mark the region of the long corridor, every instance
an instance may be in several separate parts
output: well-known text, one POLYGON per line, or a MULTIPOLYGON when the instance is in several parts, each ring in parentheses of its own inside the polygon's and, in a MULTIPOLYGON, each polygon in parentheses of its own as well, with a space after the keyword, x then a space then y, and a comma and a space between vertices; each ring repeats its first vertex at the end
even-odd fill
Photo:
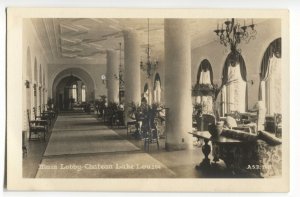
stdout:
POLYGON ((163 150, 153 150, 150 154, 144 152, 142 142, 131 139, 126 136, 126 129, 120 129, 112 130, 105 125, 93 115, 89 115, 84 113, 64 113, 59 115, 54 126, 45 151, 36 174, 36 178, 168 178, 185 176, 190 177, 197 177, 200 175, 194 170, 194 166, 200 161, 200 148, 193 151, 182 151, 168 152, 168 154, 163 150))

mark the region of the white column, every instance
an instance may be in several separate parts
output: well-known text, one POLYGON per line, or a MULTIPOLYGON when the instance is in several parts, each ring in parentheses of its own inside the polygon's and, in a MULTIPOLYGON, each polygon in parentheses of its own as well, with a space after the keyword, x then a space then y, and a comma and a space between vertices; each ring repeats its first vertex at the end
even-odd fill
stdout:
POLYGON ((124 76, 125 88, 125 104, 131 103, 132 102, 136 103, 140 103, 141 99, 141 95, 140 68, 140 49, 138 37, 137 33, 133 31, 124 31, 124 50, 125 60, 124 64, 125 68, 124 76))
POLYGON ((117 52, 113 50, 108 50, 107 53, 107 72, 106 76, 107 82, 107 96, 108 102, 120 103, 119 102, 119 80, 115 77, 117 76, 118 78, 119 72, 119 63, 118 59, 117 52))
POLYGON ((183 19, 165 19, 164 23, 165 61, 165 101, 167 109, 166 126, 166 150, 176 150, 185 149, 191 147, 192 136, 187 133, 192 131, 192 112, 191 81, 191 47, 188 23, 183 19))

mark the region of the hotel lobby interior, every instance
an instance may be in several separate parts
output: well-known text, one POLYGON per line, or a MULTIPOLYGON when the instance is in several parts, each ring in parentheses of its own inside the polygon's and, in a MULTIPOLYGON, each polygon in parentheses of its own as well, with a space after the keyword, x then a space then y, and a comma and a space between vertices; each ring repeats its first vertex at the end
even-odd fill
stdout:
POLYGON ((273 18, 221 18, 217 19, 131 18, 28 18, 23 20, 23 41, 21 45, 23 53, 22 78, 23 85, 22 94, 23 129, 22 134, 23 178, 272 178, 282 176, 282 101, 282 72, 281 68, 282 40, 281 20, 273 18))

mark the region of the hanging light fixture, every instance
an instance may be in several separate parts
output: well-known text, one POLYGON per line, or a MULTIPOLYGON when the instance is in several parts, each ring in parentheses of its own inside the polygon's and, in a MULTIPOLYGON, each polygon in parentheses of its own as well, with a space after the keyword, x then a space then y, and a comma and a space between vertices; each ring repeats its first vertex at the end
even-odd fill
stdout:
POLYGON ((147 19, 148 25, 148 42, 146 51, 147 55, 147 62, 145 63, 144 64, 142 60, 140 63, 140 67, 146 74, 148 78, 152 76, 156 70, 158 65, 158 61, 156 60, 157 61, 152 61, 150 57, 151 52, 149 40, 149 18, 147 19))
POLYGON ((115 74, 114 75, 115 79, 118 80, 119 80, 119 89, 124 89, 124 82, 123 77, 122 66, 121 62, 122 62, 121 54, 122 50, 122 44, 121 42, 119 43, 120 49, 119 58, 120 58, 119 62, 120 60, 119 69, 119 75, 115 74))
POLYGON ((253 19, 252 18, 252 23, 250 25, 246 25, 246 20, 244 20, 244 24, 242 26, 237 20, 237 19, 232 18, 231 20, 227 19, 222 25, 220 29, 218 23, 217 25, 217 29, 215 30, 214 31, 219 38, 220 43, 226 47, 229 46, 231 51, 236 52, 236 51, 240 52, 240 49, 237 48, 239 43, 240 44, 243 40, 245 43, 249 43, 250 40, 256 38, 257 31, 255 30, 255 26, 257 26, 253 23, 253 19), (224 27, 225 24, 225 29, 224 27))

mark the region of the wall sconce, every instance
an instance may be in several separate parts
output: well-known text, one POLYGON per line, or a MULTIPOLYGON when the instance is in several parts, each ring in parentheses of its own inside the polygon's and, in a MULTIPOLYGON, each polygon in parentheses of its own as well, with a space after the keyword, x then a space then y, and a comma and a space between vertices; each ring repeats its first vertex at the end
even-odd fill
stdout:
POLYGON ((26 88, 30 88, 30 84, 29 80, 25 80, 25 84, 26 88))
POLYGON ((101 76, 102 82, 104 84, 106 84, 106 77, 103 73, 101 76))

